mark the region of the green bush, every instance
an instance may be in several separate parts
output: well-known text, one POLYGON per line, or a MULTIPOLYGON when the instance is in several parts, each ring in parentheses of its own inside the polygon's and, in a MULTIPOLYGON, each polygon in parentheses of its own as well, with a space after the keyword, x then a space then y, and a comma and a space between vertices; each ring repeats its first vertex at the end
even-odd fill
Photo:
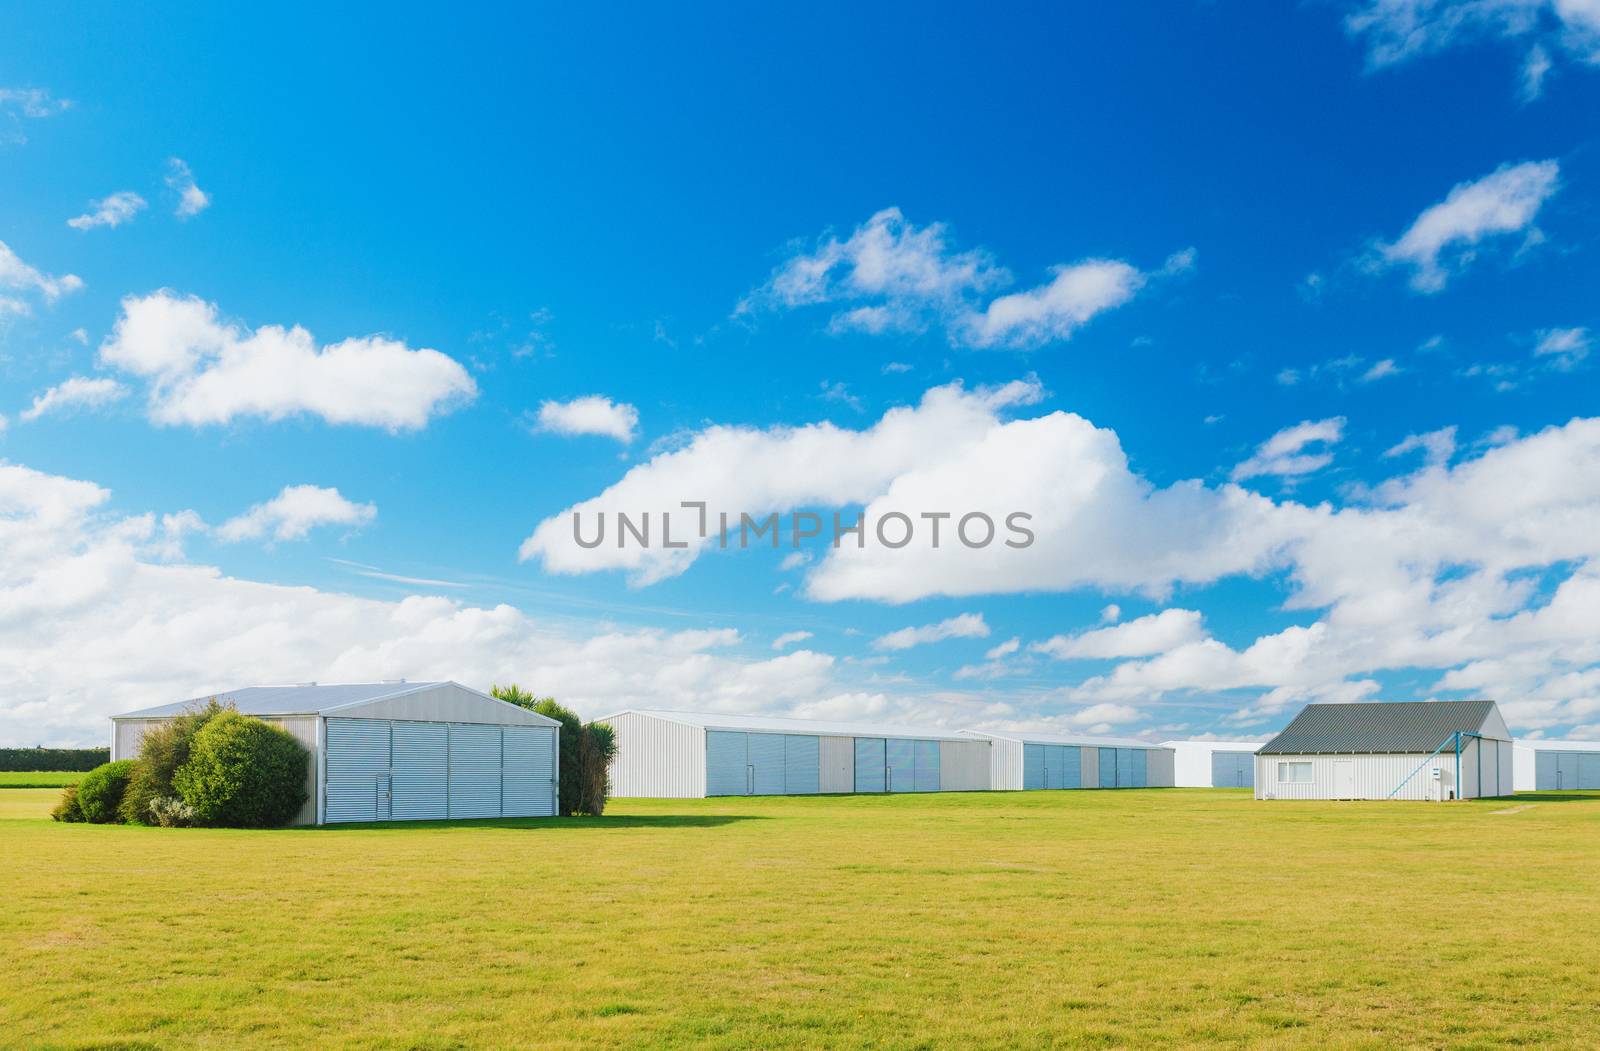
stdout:
POLYGON ((584 724, 578 716, 551 697, 536 697, 516 685, 492 686, 491 693, 499 699, 526 708, 561 723, 558 733, 559 770, 558 791, 558 813, 563 816, 577 814, 602 815, 609 793, 609 765, 616 753, 614 731, 606 724, 596 723, 584 724))
POLYGON ((115 823, 120 821, 119 808, 136 764, 135 760, 120 760, 104 764, 87 773, 77 786, 76 801, 84 820, 93 823, 115 823))
POLYGON ((184 713, 168 721, 152 726, 142 738, 138 763, 121 805, 122 820, 131 823, 171 826, 184 823, 182 805, 174 784, 176 773, 188 760, 195 735, 215 716, 227 710, 213 698, 202 708, 184 713))
POLYGON ((64 787, 61 799, 51 813, 52 819, 59 822, 83 822, 85 819, 78 800, 78 787, 75 783, 64 787))
POLYGON ((308 798, 305 785, 309 752, 289 734, 260 720, 226 709, 211 716, 193 736, 187 761, 176 770, 173 780, 179 798, 193 810, 195 824, 255 828, 287 824, 308 798))
POLYGON ((589 723, 583 727, 579 750, 579 812, 595 816, 602 816, 609 795, 609 767, 616 754, 617 748, 614 729, 605 723, 589 723))

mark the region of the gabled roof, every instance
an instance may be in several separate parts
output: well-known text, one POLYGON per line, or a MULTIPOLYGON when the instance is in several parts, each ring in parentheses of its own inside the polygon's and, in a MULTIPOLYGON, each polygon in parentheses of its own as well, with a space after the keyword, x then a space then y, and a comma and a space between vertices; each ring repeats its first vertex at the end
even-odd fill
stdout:
POLYGON ((961 732, 970 736, 986 737, 1029 744, 1101 747, 1141 748, 1146 749, 1164 747, 1148 741, 1137 739, 1080 735, 1067 735, 1044 732, 1000 730, 967 730, 961 732))
POLYGON ((1432 753, 1458 732, 1477 734, 1503 725, 1493 701, 1381 702, 1307 705, 1279 735, 1258 750, 1261 755, 1432 753))
POLYGON ((339 684, 308 684, 248 687, 206 695, 201 697, 119 714, 112 719, 157 718, 175 716, 203 706, 213 698, 223 705, 232 705, 241 713, 249 715, 305 715, 322 714, 345 706, 387 699, 449 684, 445 682, 398 682, 339 684))
POLYGON ((603 722, 625 714, 635 714, 705 729, 811 735, 945 740, 971 742, 971 738, 949 730, 895 726, 875 723, 695 712, 634 708, 601 717, 595 721, 603 722))

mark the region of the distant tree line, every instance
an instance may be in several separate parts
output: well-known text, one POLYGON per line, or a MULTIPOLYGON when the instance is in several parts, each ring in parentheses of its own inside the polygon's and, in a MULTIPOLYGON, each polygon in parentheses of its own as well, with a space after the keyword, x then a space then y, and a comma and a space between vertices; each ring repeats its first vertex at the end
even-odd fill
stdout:
POLYGON ((48 771, 87 772, 109 761, 109 748, 35 748, 0 748, 0 771, 13 772, 43 772, 48 771))

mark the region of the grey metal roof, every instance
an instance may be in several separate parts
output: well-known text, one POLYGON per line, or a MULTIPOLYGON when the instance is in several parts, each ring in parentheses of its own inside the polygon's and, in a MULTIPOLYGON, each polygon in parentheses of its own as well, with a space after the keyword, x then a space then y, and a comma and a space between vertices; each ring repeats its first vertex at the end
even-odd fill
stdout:
POLYGON ((986 737, 1029 744, 1112 747, 1152 749, 1166 747, 1149 741, 1137 739, 1027 731, 995 730, 967 730, 962 733, 974 736, 986 737))
POLYGON ((689 712, 670 710, 633 708, 599 718, 600 723, 623 714, 634 714, 709 729, 822 735, 945 740, 970 742, 972 738, 947 730, 896 726, 873 723, 714 713, 689 712))
POLYGON ((115 719, 153 718, 173 716, 204 706, 212 698, 225 705, 231 704, 241 713, 255 716, 317 714, 348 705, 385 699, 446 684, 442 682, 402 682, 339 684, 308 684, 249 687, 210 694, 187 700, 124 713, 111 717, 115 719))
POLYGON ((1261 755, 1431 753, 1457 732, 1479 733, 1496 708, 1493 701, 1380 702, 1307 705, 1279 735, 1258 750, 1261 755))

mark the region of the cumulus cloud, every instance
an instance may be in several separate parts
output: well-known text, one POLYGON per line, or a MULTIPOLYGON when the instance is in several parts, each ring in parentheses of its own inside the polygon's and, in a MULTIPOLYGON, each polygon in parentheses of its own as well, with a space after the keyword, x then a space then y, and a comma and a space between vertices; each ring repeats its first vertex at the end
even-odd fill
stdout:
MULTIPOLYGON (((80 290, 83 286, 82 279, 72 274, 57 276, 49 275, 26 263, 4 242, 0 240, 0 290, 11 289, 26 294, 35 294, 48 303, 53 303, 62 296, 80 290)), ((29 307, 25 300, 13 297, 3 297, 0 301, 0 313, 28 313, 29 307)))
POLYGON ((35 397, 31 406, 18 415, 23 422, 33 421, 47 414, 102 407, 121 399, 129 393, 126 387, 112 379, 74 376, 35 397))
POLYGON ((90 211, 67 220, 67 225, 83 232, 99 226, 114 228, 132 221, 138 213, 146 207, 146 202, 140 195, 131 191, 119 191, 99 200, 90 202, 90 211))
POLYGON ((269 584, 223 575, 216 567, 162 558, 166 527, 158 515, 119 516, 109 512, 110 492, 95 484, 0 463, 0 712, 0 739, 58 744, 103 742, 109 714, 244 685, 274 682, 452 678, 477 687, 511 680, 556 696, 588 718, 636 705, 786 714, 832 706, 853 717, 915 710, 944 724, 937 701, 922 704, 843 690, 835 679, 834 658, 801 649, 757 661, 738 655, 739 634, 725 627, 672 632, 545 624, 508 605, 476 606, 425 593, 386 602, 307 587, 269 584))
POLYGON ((901 629, 880 637, 873 642, 873 648, 882 651, 898 651, 955 638, 980 638, 989 636, 990 631, 981 614, 966 613, 932 624, 901 629))
POLYGON ((1396 458, 1417 450, 1424 451, 1424 462, 1430 466, 1447 463, 1452 457, 1456 448, 1457 427, 1453 425, 1430 432, 1408 435, 1405 439, 1386 450, 1382 455, 1386 458, 1396 458))
MULTIPOLYGON (((950 244, 947 226, 936 222, 920 228, 906 220, 899 208, 887 208, 872 216, 844 239, 827 234, 811 249, 799 248, 773 272, 768 281, 738 304, 735 317, 749 317, 761 311, 825 305, 835 309, 828 326, 830 332, 922 332, 938 326, 955 345, 1026 349, 1068 339, 1092 317, 1130 301, 1152 276, 1119 259, 1089 259, 1053 267, 1050 279, 1037 287, 991 298, 991 293, 1012 283, 1011 274, 983 250, 956 251, 950 244)), ((1193 267, 1193 249, 1172 255, 1161 273, 1176 273, 1193 267)))
POLYGON ((1280 431, 1259 446, 1252 456, 1234 467, 1232 477, 1235 482, 1262 476, 1296 477, 1316 472, 1331 463, 1333 456, 1329 448, 1342 440, 1345 417, 1334 417, 1316 421, 1305 421, 1280 431), (1307 446, 1321 446, 1319 451, 1307 452, 1307 446))
POLYGON ((380 427, 390 431, 422 429, 431 418, 477 396, 476 385, 459 362, 432 348, 412 349, 402 342, 376 335, 320 346, 304 328, 266 325, 252 331, 220 319, 216 305, 164 290, 149 295, 125 297, 112 335, 99 348, 101 364, 147 380, 149 418, 162 425, 225 424, 244 416, 276 420, 310 414, 329 423, 380 427))
POLYGON ((1521 234, 1526 242, 1539 236, 1533 224, 1542 206, 1559 189, 1559 163, 1553 160, 1506 165, 1477 180, 1455 185, 1442 201, 1427 208, 1394 243, 1378 245, 1377 266, 1404 266, 1412 268, 1411 288, 1427 295, 1441 291, 1453 275, 1471 263, 1483 241, 1521 234))
POLYGON ((227 542, 269 538, 273 541, 291 541, 305 538, 312 529, 323 526, 340 525, 357 528, 368 524, 376 518, 377 508, 372 503, 357 504, 343 497, 337 489, 303 484, 286 486, 274 499, 254 506, 247 512, 223 523, 217 530, 218 537, 227 542))
POLYGON ((614 402, 605 396, 590 395, 563 402, 547 400, 542 403, 537 416, 537 430, 564 435, 595 435, 613 438, 627 445, 634 440, 639 417, 637 409, 630 404, 614 402))
POLYGON ((808 631, 794 631, 781 634, 771 643, 773 650, 782 650, 788 647, 805 641, 813 637, 813 633, 808 631))
POLYGON ((1558 57, 1586 66, 1600 62, 1600 5, 1591 0, 1364 0, 1345 19, 1348 32, 1366 42, 1369 69, 1384 69, 1422 56, 1488 40, 1500 40, 1525 50, 1517 86, 1523 101, 1537 100, 1558 57))
POLYGON ((1082 632, 1074 635, 1059 635, 1033 645, 1031 649, 1060 660, 1079 659, 1102 659, 1146 656, 1161 653, 1203 638, 1202 617, 1198 611, 1174 608, 1114 626, 1082 632))
POLYGON ((166 184, 178 197, 174 212, 179 219, 188 219, 198 214, 210 206, 211 197, 198 186, 188 165, 178 157, 169 158, 166 184))

